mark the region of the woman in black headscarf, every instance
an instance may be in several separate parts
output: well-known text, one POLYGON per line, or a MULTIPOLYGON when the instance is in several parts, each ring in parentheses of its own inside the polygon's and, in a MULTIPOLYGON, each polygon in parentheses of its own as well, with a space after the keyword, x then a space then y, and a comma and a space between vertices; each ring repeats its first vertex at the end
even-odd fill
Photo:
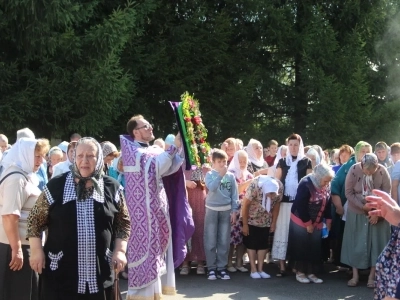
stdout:
POLYGON ((84 138, 78 141, 71 171, 51 180, 47 185, 32 210, 28 218, 28 236, 31 248, 30 266, 41 275, 40 300, 84 299, 99 300, 111 299, 113 279, 112 264, 119 270, 123 269, 126 263, 125 253, 130 232, 130 223, 122 188, 117 181, 107 176, 103 176, 103 157, 101 147, 97 141, 91 138, 84 138), (42 231, 48 230, 47 240, 43 248, 41 242, 42 231))

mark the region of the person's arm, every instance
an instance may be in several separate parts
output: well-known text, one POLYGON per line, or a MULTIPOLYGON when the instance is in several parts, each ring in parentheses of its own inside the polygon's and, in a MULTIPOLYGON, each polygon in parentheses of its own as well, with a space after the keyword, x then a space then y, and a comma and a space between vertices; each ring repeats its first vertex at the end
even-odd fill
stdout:
POLYGON ((276 224, 280 209, 280 202, 278 202, 278 198, 272 210, 272 219, 271 223, 270 232, 274 232, 276 228, 276 224))
POLYGON ((238 211, 239 194, 238 193, 238 185, 237 185, 235 177, 231 174, 230 173, 231 189, 232 209, 233 213, 238 211))
POLYGON ((344 214, 344 209, 341 200, 340 196, 331 194, 333 195, 331 196, 332 200, 333 205, 334 204, 336 211, 337 214, 341 216, 344 214))
POLYGON ((298 214, 299 217, 306 226, 308 226, 312 225, 312 222, 309 213, 309 200, 311 196, 311 194, 308 187, 307 186, 306 181, 301 181, 298 187, 297 192, 295 199, 293 203, 296 207, 298 214))
POLYGON ((19 232, 19 221, 24 201, 29 197, 25 190, 26 181, 21 174, 13 174, 3 181, 3 186, 4 192, 3 196, 6 201, 4 201, 1 211, 1 215, 3 224, 3 228, 12 251, 11 260, 9 265, 11 270, 16 271, 21 269, 23 265, 23 258, 21 238, 19 232))
POLYGON ((282 176, 282 169, 279 165, 278 163, 278 167, 277 165, 274 177, 279 180, 281 180, 282 176))
POLYGON ((331 228, 332 220, 331 203, 331 197, 329 197, 329 199, 327 201, 324 212, 324 217, 326 221, 327 229, 330 230, 331 228))
POLYGON ((158 169, 158 174, 161 176, 167 176, 174 173, 180 169, 183 162, 183 159, 179 156, 178 152, 178 148, 173 145, 171 145, 166 151, 162 151, 159 155, 155 157, 156 162, 156 166, 158 169))
POLYGON ((399 202, 398 199, 398 191, 399 181, 398 179, 394 179, 393 181, 392 179, 392 183, 391 194, 392 198, 398 202, 399 202))
POLYGON ((221 181, 223 177, 219 175, 219 173, 211 171, 207 173, 205 177, 205 184, 209 191, 215 191, 220 187, 221 181))
POLYGON ((242 202, 242 221, 243 225, 242 230, 243 235, 245 236, 249 235, 248 219, 250 204, 251 206, 251 200, 250 200, 245 197, 242 202))
MULTIPOLYGON (((381 166, 380 168, 382 173, 382 190, 390 194, 392 189, 392 186, 390 176, 386 168, 381 166)), ((395 199, 397 199, 396 197, 395 199)))
POLYGON ((250 179, 242 183, 238 184, 238 193, 241 194, 247 189, 250 184, 252 180, 253 179, 250 179))
POLYGON ((30 257, 29 259, 31 268, 36 272, 40 274, 42 273, 42 269, 45 268, 45 257, 42 245, 42 232, 45 231, 48 225, 48 217, 50 205, 46 197, 44 192, 42 192, 28 216, 27 223, 27 239, 29 239, 30 249, 30 257))

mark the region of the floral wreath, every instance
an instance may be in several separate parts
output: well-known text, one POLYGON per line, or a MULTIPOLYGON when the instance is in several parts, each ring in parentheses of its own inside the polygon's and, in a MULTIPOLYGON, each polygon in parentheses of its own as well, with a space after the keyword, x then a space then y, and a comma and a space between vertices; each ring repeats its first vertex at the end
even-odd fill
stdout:
POLYGON ((189 151, 189 158, 190 162, 193 167, 199 167, 203 165, 207 165, 211 162, 210 159, 211 148, 209 144, 206 140, 208 131, 202 122, 201 115, 199 108, 199 104, 197 100, 187 92, 181 95, 181 102, 178 109, 181 123, 184 130, 182 140, 186 144, 189 151))

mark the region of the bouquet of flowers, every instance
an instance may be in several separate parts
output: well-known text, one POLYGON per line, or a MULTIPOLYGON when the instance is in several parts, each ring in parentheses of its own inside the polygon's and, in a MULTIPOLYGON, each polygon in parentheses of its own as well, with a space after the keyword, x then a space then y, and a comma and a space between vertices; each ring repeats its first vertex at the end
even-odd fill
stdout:
POLYGON ((183 133, 182 140, 187 146, 189 157, 187 157, 193 167, 199 167, 203 165, 208 165, 210 162, 210 156, 211 148, 208 142, 206 142, 207 134, 207 130, 202 122, 201 115, 199 108, 199 104, 197 100, 186 91, 181 97, 181 102, 178 107, 179 121, 180 121, 183 133))

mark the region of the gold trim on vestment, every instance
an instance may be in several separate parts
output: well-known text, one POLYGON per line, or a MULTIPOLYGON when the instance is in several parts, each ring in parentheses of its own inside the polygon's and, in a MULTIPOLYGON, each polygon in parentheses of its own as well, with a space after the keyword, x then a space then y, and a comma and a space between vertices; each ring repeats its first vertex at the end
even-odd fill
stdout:
POLYGON ((149 296, 133 295, 127 295, 126 300, 160 300, 161 298, 161 294, 157 293, 156 292, 153 296, 149 296))
POLYGON ((176 291, 175 287, 167 286, 162 286, 162 294, 167 295, 176 295, 176 291))

